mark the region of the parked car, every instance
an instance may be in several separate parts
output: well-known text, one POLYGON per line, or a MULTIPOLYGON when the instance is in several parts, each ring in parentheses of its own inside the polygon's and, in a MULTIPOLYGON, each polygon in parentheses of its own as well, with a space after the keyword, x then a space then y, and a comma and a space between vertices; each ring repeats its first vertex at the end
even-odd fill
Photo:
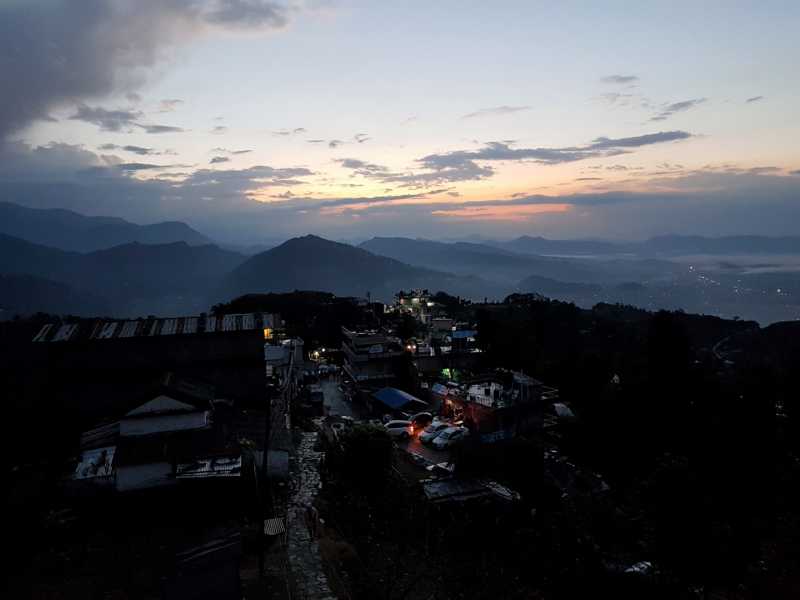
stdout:
POLYGON ((415 431, 419 431, 423 429, 429 425, 433 420, 433 415, 429 412, 421 412, 414 415, 409 419, 412 423, 414 427, 415 431))
POLYGON ((407 439, 413 435, 413 425, 411 421, 403 420, 394 420, 386 423, 385 428, 392 438, 407 439))
POLYGON ((432 443, 435 448, 439 450, 445 449, 451 446, 468 435, 468 429, 461 427, 450 427, 441 432, 433 441, 432 443))
POLYGON ((434 421, 425 428, 419 437, 420 443, 429 444, 441 433, 452 426, 448 423, 443 421, 434 421))

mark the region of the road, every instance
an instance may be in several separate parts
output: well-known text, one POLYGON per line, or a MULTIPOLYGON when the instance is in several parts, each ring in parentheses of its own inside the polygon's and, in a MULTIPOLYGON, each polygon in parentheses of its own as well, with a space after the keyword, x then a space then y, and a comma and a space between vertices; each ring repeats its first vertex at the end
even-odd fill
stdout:
POLYGON ((347 416, 355 418, 360 417, 354 410, 352 404, 346 401, 343 394, 339 389, 339 377, 334 376, 321 380, 320 383, 324 397, 325 415, 332 415, 347 416))

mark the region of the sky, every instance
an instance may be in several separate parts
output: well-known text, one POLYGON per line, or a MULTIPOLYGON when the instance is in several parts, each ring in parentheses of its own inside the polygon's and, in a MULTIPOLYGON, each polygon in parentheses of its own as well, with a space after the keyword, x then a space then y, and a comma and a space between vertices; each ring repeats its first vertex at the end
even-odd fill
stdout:
POLYGON ((38 207, 63 207, 87 214, 118 216, 141 223, 180 219, 221 242, 251 244, 314 232, 336 240, 388 235, 446 239, 540 235, 553 238, 639 239, 664 233, 800 235, 800 35, 800 5, 796 2, 522 2, 312 0, 283 2, 263 0, 0 0, 0 73, 5 88, 0 97, 0 199, 38 207))

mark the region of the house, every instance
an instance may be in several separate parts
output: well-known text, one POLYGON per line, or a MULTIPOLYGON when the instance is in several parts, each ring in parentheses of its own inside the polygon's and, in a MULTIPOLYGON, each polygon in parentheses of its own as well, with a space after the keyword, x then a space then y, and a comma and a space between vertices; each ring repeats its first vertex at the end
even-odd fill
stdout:
POLYGON ((456 394, 449 394, 445 399, 445 412, 455 418, 462 419, 469 426, 482 442, 492 442, 512 438, 520 434, 535 433, 541 429, 542 421, 542 383, 522 373, 504 370, 498 370, 491 373, 473 378, 466 383, 464 390, 456 394))
POLYGON ((161 381, 157 391, 145 402, 129 410, 116 422, 104 424, 83 434, 81 438, 81 454, 71 477, 71 488, 103 487, 123 492, 173 486, 184 480, 238 478, 241 473, 242 459, 238 445, 226 444, 224 428, 229 420, 230 407, 226 402, 215 400, 213 387, 177 378, 169 373, 161 381))

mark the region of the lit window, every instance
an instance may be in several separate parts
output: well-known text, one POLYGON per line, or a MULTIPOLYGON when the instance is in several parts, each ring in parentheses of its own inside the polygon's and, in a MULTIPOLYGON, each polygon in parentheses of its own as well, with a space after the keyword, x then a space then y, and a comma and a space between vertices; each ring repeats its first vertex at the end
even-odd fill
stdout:
POLYGON ((264 328, 263 331, 263 335, 265 340, 273 339, 272 338, 272 329, 270 328, 264 328))

